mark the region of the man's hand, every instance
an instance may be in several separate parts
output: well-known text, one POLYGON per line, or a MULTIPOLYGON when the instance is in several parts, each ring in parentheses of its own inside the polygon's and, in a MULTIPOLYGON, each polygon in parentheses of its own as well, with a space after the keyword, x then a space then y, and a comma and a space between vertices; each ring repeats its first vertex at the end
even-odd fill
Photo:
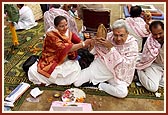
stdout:
POLYGON ((113 44, 108 40, 104 38, 100 37, 99 38, 95 38, 95 44, 103 46, 109 49, 110 50, 113 46, 113 44))

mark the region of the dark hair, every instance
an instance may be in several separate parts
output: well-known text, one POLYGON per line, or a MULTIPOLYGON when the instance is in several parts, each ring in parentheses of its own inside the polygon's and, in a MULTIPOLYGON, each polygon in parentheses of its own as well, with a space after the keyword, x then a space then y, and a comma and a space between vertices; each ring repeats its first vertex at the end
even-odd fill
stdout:
POLYGON ((73 9, 74 8, 77 8, 79 6, 76 4, 72 4, 73 9))
POLYGON ((55 8, 60 8, 61 5, 59 4, 50 4, 49 7, 52 8, 52 7, 55 8))
POLYGON ((162 26, 161 27, 164 31, 164 23, 160 21, 152 21, 152 22, 149 26, 150 31, 152 31, 152 27, 157 28, 158 26, 162 26))
POLYGON ((133 17, 140 17, 140 16, 142 12, 142 10, 140 6, 136 5, 137 6, 131 6, 130 12, 130 16, 133 17))
POLYGON ((18 4, 16 5, 22 8, 24 5, 25 4, 18 4))
POLYGON ((65 19, 67 22, 67 18, 63 16, 59 16, 55 17, 54 21, 54 25, 57 26, 58 26, 58 25, 61 21, 65 19))

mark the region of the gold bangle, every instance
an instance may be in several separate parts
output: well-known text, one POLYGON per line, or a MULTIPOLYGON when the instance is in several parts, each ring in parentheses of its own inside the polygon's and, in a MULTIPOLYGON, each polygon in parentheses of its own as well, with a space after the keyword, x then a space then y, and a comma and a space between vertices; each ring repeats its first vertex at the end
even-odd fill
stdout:
POLYGON ((82 45, 84 48, 85 46, 85 42, 83 40, 82 45))

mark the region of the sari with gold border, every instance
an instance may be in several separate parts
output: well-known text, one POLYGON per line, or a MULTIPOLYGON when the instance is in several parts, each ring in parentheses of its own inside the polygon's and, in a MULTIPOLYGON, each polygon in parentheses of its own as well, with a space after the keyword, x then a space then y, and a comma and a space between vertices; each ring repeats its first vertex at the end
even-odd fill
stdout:
MULTIPOLYGON (((67 57, 69 52, 73 45, 73 41, 75 43, 79 43, 81 40, 73 33, 69 31, 68 35, 69 37, 65 36, 67 35, 62 35, 56 30, 52 30, 46 34, 46 37, 43 46, 42 54, 41 59, 40 57, 37 67, 38 65, 38 67, 37 71, 43 75, 49 78, 52 72, 54 71, 55 67, 61 64, 65 61, 67 57)), ((75 51, 74 53, 76 53, 75 51)), ((72 52, 71 53, 72 55, 72 52)))

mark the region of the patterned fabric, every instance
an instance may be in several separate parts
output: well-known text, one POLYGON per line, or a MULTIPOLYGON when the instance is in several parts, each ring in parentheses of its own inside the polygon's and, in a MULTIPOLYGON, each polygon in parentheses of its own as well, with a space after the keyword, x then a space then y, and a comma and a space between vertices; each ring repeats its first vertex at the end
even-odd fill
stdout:
POLYGON ((132 36, 129 35, 124 45, 116 45, 113 40, 113 33, 111 32, 109 33, 108 34, 108 40, 112 41, 112 42, 114 46, 109 52, 106 48, 100 48, 100 47, 96 49, 99 54, 99 58, 101 54, 101 59, 104 64, 105 62, 106 67, 111 71, 114 76, 114 79, 118 79, 122 81, 125 81, 128 85, 131 84, 134 74, 135 67, 137 55, 138 55, 138 47, 136 39, 132 36))
POLYGON ((48 12, 47 10, 44 14, 44 22, 45 32, 47 32, 50 27, 51 29, 54 28, 54 19, 55 17, 60 15, 66 17, 67 18, 70 31, 76 34, 77 36, 78 34, 78 32, 77 25, 74 18, 70 15, 69 14, 69 13, 62 9, 51 8, 51 10, 50 8, 48 12))
MULTIPOLYGON (((57 66, 63 63, 67 56, 67 55, 73 44, 72 41, 76 41, 77 40, 72 39, 76 37, 74 37, 74 33, 70 32, 69 33, 69 37, 65 36, 66 35, 62 35, 56 30, 54 30, 47 33, 46 36, 43 47, 42 56, 39 61, 38 66, 38 72, 45 76, 49 78, 51 74, 55 68, 57 66), (73 38, 72 37, 73 35, 73 38)), ((80 42, 80 40, 78 37, 77 42, 80 42)), ((71 51, 70 55, 73 55, 71 51)))
POLYGON ((133 17, 127 17, 126 20, 127 24, 129 25, 132 30, 133 28, 133 30, 137 36, 142 37, 148 37, 149 35, 149 33, 145 27, 146 23, 141 17, 131 18, 133 17))
MULTIPOLYGON (((145 43, 143 52, 142 53, 142 57, 139 63, 137 63, 136 68, 139 69, 143 69, 150 66, 155 60, 156 60, 157 56, 159 56, 158 58, 160 58, 160 60, 158 64, 163 65, 164 60, 163 56, 164 58, 163 53, 164 51, 163 49, 165 48, 163 46, 162 49, 163 51, 160 51, 163 52, 159 55, 160 50, 161 46, 158 41, 153 38, 151 33, 150 35, 147 39, 146 43, 145 43)), ((158 63, 158 59, 157 60, 158 63)))

